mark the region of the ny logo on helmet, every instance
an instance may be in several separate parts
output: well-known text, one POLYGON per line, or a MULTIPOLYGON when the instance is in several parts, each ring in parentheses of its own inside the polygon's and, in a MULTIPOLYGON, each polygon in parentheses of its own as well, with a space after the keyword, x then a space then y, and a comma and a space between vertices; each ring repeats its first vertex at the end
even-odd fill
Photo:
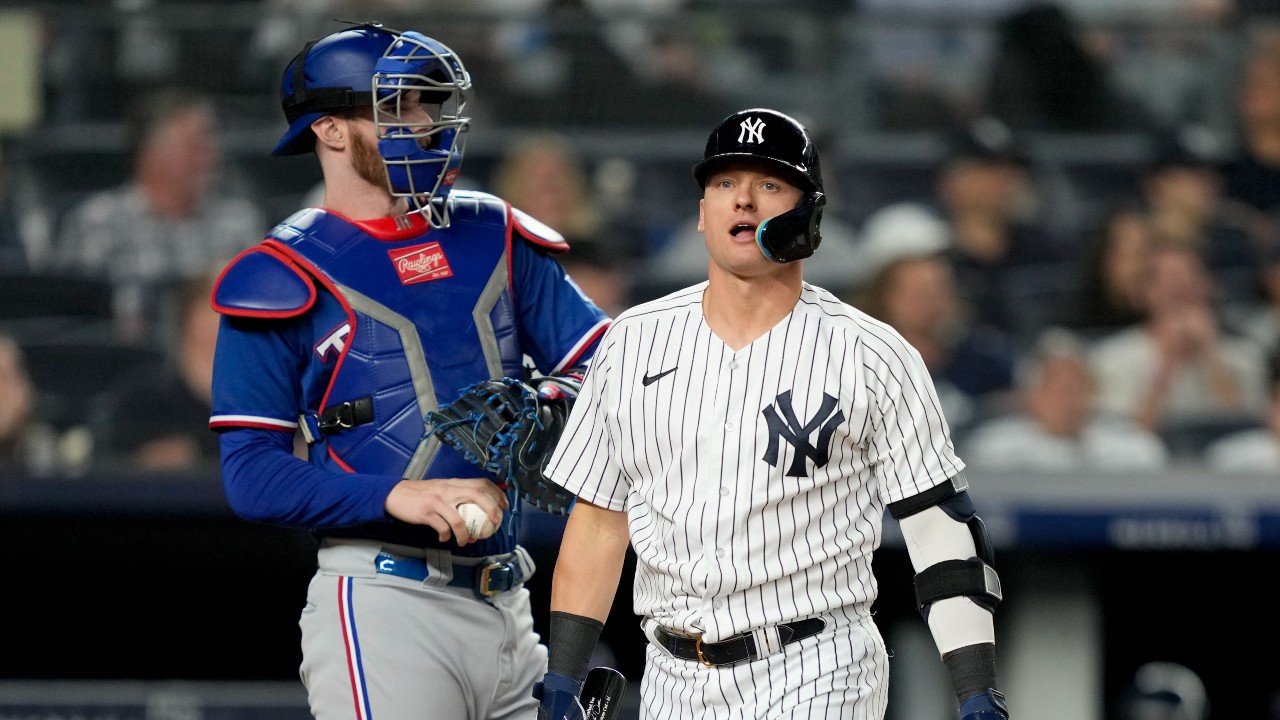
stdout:
POLYGON ((763 143, 763 130, 765 126, 765 121, 761 118, 746 118, 740 124, 740 131, 737 141, 741 143, 753 142, 754 143, 763 143))

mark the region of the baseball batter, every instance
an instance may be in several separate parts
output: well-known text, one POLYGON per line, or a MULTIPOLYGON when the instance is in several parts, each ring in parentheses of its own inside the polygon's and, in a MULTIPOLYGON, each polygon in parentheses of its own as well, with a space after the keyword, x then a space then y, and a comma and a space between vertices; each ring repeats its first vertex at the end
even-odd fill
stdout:
POLYGON ((633 602, 649 641, 641 690, 643 718, 838 718, 880 720, 886 712, 888 669, 885 646, 869 611, 878 594, 871 553, 881 544, 884 511, 899 519, 915 571, 918 603, 952 678, 964 720, 1006 720, 1008 715, 995 678, 993 611, 1002 596, 986 532, 976 517, 932 382, 917 352, 897 332, 802 280, 802 261, 816 250, 824 201, 818 155, 805 128, 785 114, 755 107, 729 116, 712 133, 694 175, 703 190, 699 221, 710 255, 708 281, 621 313, 604 337, 547 471, 548 476, 579 496, 567 525, 553 582, 549 672, 534 688, 546 718, 576 718, 571 701, 614 598, 628 543, 638 555, 633 602))
POLYGON ((451 191, 470 121, 463 113, 470 80, 457 55, 433 38, 364 23, 307 44, 284 71, 280 97, 289 126, 274 152, 279 155, 315 153, 325 176, 324 206, 300 210, 223 270, 212 299, 222 317, 215 359, 212 427, 220 432, 223 479, 230 506, 244 519, 312 530, 319 540, 318 563, 301 616, 303 680, 315 718, 348 720, 533 719, 537 710, 528 688, 544 673, 546 652, 536 635, 525 581, 535 571, 527 552, 516 544, 519 501, 425 429, 424 414, 457 400, 464 388, 493 377, 525 378, 524 359, 529 357, 547 379, 577 369, 592 353, 609 320, 567 277, 552 255, 566 250, 563 238, 491 194, 451 191), (501 530, 485 538, 472 538, 457 507, 474 502, 501 530), (309 463, 294 456, 295 435, 305 438, 309 463))

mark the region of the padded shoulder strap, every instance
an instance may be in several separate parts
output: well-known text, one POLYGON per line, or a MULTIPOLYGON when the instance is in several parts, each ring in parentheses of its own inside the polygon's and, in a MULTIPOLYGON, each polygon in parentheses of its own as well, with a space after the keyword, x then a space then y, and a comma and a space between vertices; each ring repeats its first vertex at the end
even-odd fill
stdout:
POLYGON ((561 255, 570 249, 563 235, 532 216, 492 194, 479 191, 462 191, 456 190, 450 193, 451 217, 455 219, 466 219, 474 222, 502 224, 508 225, 513 238, 520 238, 545 252, 561 255))
POLYGON ((569 250, 569 246, 563 235, 518 208, 511 207, 513 237, 519 237, 530 243, 551 253, 562 254, 569 250))
POLYGON ((281 252, 268 244, 261 244, 242 253, 226 267, 217 281, 212 295, 212 306, 218 313, 242 317, 275 318, 291 317, 302 314, 312 307, 316 298, 316 289, 313 279, 300 267, 281 252))

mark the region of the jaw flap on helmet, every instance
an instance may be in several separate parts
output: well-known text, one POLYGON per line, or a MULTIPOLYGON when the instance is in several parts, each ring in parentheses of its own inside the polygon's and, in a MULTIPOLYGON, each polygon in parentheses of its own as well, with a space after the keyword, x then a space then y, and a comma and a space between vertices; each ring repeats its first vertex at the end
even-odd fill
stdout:
POLYGON ((826 199, 822 192, 812 191, 804 196, 794 209, 767 219, 758 226, 756 232, 756 241, 764 255, 776 263, 788 263, 807 258, 814 254, 822 241, 819 228, 826 199))

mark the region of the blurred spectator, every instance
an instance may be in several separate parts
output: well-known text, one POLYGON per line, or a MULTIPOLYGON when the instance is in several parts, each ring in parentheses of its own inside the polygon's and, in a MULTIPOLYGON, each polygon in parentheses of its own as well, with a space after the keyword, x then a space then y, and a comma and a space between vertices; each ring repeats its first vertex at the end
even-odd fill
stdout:
MULTIPOLYGON (((571 247, 580 241, 590 241, 612 246, 615 238, 603 237, 606 223, 592 197, 586 166, 566 137, 557 133, 543 132, 519 141, 502 156, 491 180, 492 192, 565 236, 571 247)), ((626 239, 618 238, 618 244, 622 245, 626 239)))
MULTIPOLYGON (((962 302, 956 295, 951 268, 944 255, 945 231, 940 228, 930 237, 923 232, 914 242, 895 242, 895 235, 886 230, 868 238, 868 248, 876 262, 869 280, 856 293, 852 305, 895 328, 920 353, 934 381, 953 435, 960 438, 971 426, 989 416, 1005 412, 1012 388, 1015 350, 1003 334, 988 326, 969 326, 962 302)), ((917 227, 922 231, 928 226, 918 222, 917 227)))
POLYGON ((1098 383, 1097 401, 1100 409, 1130 417, 1149 430, 1162 434, 1178 423, 1222 421, 1260 417, 1266 397, 1264 354, 1253 342, 1225 333, 1216 312, 1213 282, 1199 253, 1193 248, 1165 242, 1152 247, 1144 296, 1146 315, 1142 323, 1105 335, 1096 341, 1090 352, 1090 363, 1098 383))
POLYGON ((1034 3, 1009 13, 996 24, 997 46, 986 86, 986 110, 1018 131, 1084 132, 1140 128, 1150 124, 1145 112, 1115 90, 1110 73, 1110 68, 1089 52, 1083 42, 1074 18, 1056 3, 1034 3))
POLYGON ((1040 330, 1061 320, 1053 314, 1065 310, 1062 297, 1045 297, 1052 292, 1066 296, 1075 288, 1073 274, 1075 258, 1066 244, 1039 221, 1036 194, 1031 175, 1031 162, 1006 124, 986 116, 952 131, 949 152, 939 172, 936 192, 940 210, 951 228, 952 243, 948 255, 955 269, 958 292, 974 313, 974 323, 990 325, 1009 335, 1017 344, 1029 344, 1040 330))
POLYGON ((1142 174, 1139 188, 1146 204, 1153 233, 1158 240, 1183 244, 1197 249, 1203 256, 1219 292, 1218 301, 1230 304, 1259 302, 1263 295, 1258 269, 1261 241, 1254 236, 1253 211, 1222 195, 1222 179, 1219 166, 1224 150, 1220 140, 1205 127, 1187 126, 1159 134, 1154 155, 1142 174))
POLYGON ((1077 297, 1077 313, 1071 324, 1078 331, 1090 337, 1121 329, 1139 322, 1142 318, 1142 285, 1146 278, 1146 261, 1152 233, 1145 211, 1138 202, 1119 202, 1106 212, 1095 226, 1085 232, 1083 240, 1081 281, 1077 297))
POLYGON ((1225 435, 1212 443, 1205 449, 1204 460, 1209 469, 1216 472, 1253 472, 1274 475, 1280 472, 1280 354, 1272 354, 1270 362, 1270 392, 1267 412, 1263 426, 1247 429, 1225 435))
POLYGON ((631 305, 631 264, 619 255, 608 251, 597 242, 586 241, 572 244, 568 252, 559 258, 561 265, 580 290, 608 315, 614 317, 631 305))
POLYGON ((217 469, 219 460, 218 436, 207 427, 210 411, 213 358, 220 316, 209 306, 214 276, 207 275, 190 279, 183 285, 179 298, 179 332, 167 352, 163 367, 140 367, 109 388, 94 409, 91 423, 95 440, 95 465, 158 472, 217 469))
POLYGON ((858 236, 859 261, 848 276, 854 289, 863 288, 895 259, 942 253, 948 250, 951 244, 951 231, 946 222, 928 205, 916 202, 902 201, 880 207, 865 219, 858 236))
POLYGON ((267 229, 261 210, 248 199, 226 195, 217 187, 221 160, 220 129, 210 100, 186 91, 168 89, 146 97, 134 109, 128 129, 128 150, 132 163, 130 180, 123 186, 97 193, 69 212, 60 227, 52 261, 56 269, 110 279, 119 339, 130 342, 167 342, 166 333, 171 331, 172 291, 187 279, 205 273, 261 239, 267 229))
POLYGON ((1094 471, 1156 470, 1167 465, 1168 454, 1160 439, 1128 418, 1104 415, 1095 409, 1094 385, 1087 363, 1084 343, 1071 332, 1056 328, 1047 330, 1019 368, 1017 410, 1009 415, 986 421, 971 432, 964 444, 962 454, 972 466, 993 470, 1094 471))
POLYGON ((59 470, 58 432, 40 417, 36 390, 28 374, 23 353, 17 342, 6 336, 0 336, 0 428, 0 470, 7 474, 42 476, 53 474, 59 470))
POLYGON ((1236 98, 1236 118, 1239 126, 1240 146, 1223 168, 1225 194, 1254 208, 1268 217, 1280 210, 1280 42, 1272 39, 1255 47, 1240 75, 1236 98))
POLYGON ((609 217, 592 191, 585 163, 566 137, 558 133, 543 132, 525 138, 510 148, 496 166, 490 183, 492 192, 505 199, 513 206, 564 235, 571 250, 560 259, 561 264, 584 292, 611 316, 630 305, 630 260, 641 252, 642 244, 609 217))

